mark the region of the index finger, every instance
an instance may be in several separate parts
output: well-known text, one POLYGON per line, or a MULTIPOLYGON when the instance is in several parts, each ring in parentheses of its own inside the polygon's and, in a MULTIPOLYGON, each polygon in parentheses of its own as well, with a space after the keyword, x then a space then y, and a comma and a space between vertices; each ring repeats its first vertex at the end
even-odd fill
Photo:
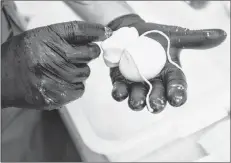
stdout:
POLYGON ((71 22, 67 22, 55 24, 48 26, 49 29, 53 31, 68 42, 68 43, 76 45, 79 44, 85 44, 89 43, 93 41, 102 41, 109 37, 112 33, 111 29, 100 24, 91 23, 80 21, 69 21, 71 22))

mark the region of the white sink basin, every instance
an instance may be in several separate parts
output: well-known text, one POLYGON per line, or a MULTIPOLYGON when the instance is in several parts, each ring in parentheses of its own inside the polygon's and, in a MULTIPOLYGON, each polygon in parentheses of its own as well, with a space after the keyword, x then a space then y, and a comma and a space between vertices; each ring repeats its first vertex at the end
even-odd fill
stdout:
MULTIPOLYGON (((204 10, 198 11, 193 10, 186 4, 181 2, 141 1, 140 2, 130 1, 129 3, 142 17, 148 21, 164 24, 175 25, 191 28, 220 28, 225 30, 228 34, 226 41, 218 47, 206 51, 184 50, 181 55, 183 68, 186 75, 189 87, 188 90, 188 100, 186 104, 179 108, 174 108, 168 105, 162 113, 158 115, 152 115, 146 110, 139 112, 133 112, 128 108, 127 101, 119 103, 113 100, 111 96, 112 85, 109 76, 109 71, 103 61, 102 57, 92 62, 90 65, 92 72, 90 77, 86 83, 86 91, 82 98, 67 105, 67 110, 60 111, 69 115, 75 127, 73 130, 77 130, 88 147, 95 152, 107 155, 110 160, 115 161, 134 161, 148 152, 180 137, 184 137, 201 129, 226 116, 229 108, 230 91, 230 30, 229 19, 226 14, 219 2, 214 2, 204 10)), ((50 0, 49 5, 53 4, 52 8, 43 6, 43 10, 34 17, 29 25, 29 28, 64 21, 74 20, 78 18, 69 9, 60 2, 51 2, 50 0)), ((40 0, 34 7, 39 3, 48 3, 40 0)))

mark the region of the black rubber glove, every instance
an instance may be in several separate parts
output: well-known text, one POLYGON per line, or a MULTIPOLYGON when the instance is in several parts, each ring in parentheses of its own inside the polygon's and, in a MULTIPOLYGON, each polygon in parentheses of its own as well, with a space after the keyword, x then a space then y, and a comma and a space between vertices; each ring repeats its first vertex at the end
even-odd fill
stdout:
MULTIPOLYGON (((108 25, 112 30, 116 30, 122 27, 135 27, 138 31, 140 35, 147 31, 154 30, 158 30, 164 32, 170 38, 171 42, 170 54, 173 61, 180 65, 180 61, 179 56, 181 49, 204 49, 211 48, 217 46, 223 42, 226 38, 226 34, 223 30, 217 29, 191 30, 184 28, 174 26, 170 26, 152 23, 148 23, 143 20, 137 15, 126 15, 115 20, 108 25)), ((161 112, 165 107, 168 101, 172 106, 177 107, 181 106, 186 102, 187 98, 187 85, 185 76, 183 72, 167 61, 165 66, 157 77, 149 81, 153 84, 153 89, 150 98, 150 104, 155 113, 161 112)), ((110 74, 112 81, 113 86, 112 95, 114 99, 118 101, 122 101, 129 96, 128 103, 130 108, 134 110, 141 110, 145 107, 146 103, 145 101, 148 88, 145 84, 141 83, 136 83, 126 80, 121 74, 118 67, 110 69, 110 74)), ((159 34, 154 33, 147 36, 161 43, 166 49, 167 43, 166 39, 161 39, 159 34)))
POLYGON ((2 108, 14 106, 12 107, 39 109, 45 109, 49 110, 58 108, 67 103, 81 97, 84 92, 84 81, 90 76, 90 69, 87 64, 90 61, 98 57, 100 53, 99 47, 95 44, 91 43, 93 41, 101 41, 107 38, 107 32, 108 28, 98 24, 89 24, 89 23, 73 21, 74 22, 69 22, 51 25, 30 30, 13 37, 9 40, 1 45, 1 49, 2 53, 1 58, 1 76, 2 108))

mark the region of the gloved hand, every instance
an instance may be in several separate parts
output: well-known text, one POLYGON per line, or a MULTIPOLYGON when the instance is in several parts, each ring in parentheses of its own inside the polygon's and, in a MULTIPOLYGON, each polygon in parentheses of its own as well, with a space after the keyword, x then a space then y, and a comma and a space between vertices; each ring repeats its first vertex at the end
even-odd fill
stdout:
MULTIPOLYGON (((173 61, 179 65, 181 65, 179 56, 181 49, 204 49, 211 48, 217 46, 223 42, 226 38, 226 34, 223 30, 217 29, 193 30, 188 29, 175 26, 170 26, 152 23, 148 23, 143 20, 137 15, 131 14, 118 18, 107 25, 113 30, 118 30, 119 28, 128 26, 131 27, 135 27, 138 31, 140 35, 147 31, 154 30, 158 30, 163 32, 169 37, 171 42, 170 55, 173 61)), ((150 96, 150 104, 155 113, 161 112, 165 107, 168 101, 172 106, 177 107, 181 106, 186 102, 187 98, 187 85, 185 76, 183 72, 179 69, 167 61, 165 66, 159 74, 154 79, 150 80, 153 86, 152 92, 150 96)), ((118 67, 110 68, 110 74, 112 81, 113 86, 112 95, 114 99, 118 101, 122 101, 129 96, 128 103, 130 108, 134 110, 141 110, 145 107, 146 103, 145 101, 148 88, 145 84, 141 83, 137 83, 126 80, 121 74, 118 67)), ((167 46, 167 41, 162 39, 164 37, 157 37, 161 35, 154 33, 147 36, 161 43, 165 49, 167 46)))
POLYGON ((84 81, 90 76, 90 69, 87 64, 90 61, 98 57, 100 53, 99 46, 91 42, 94 41, 101 41, 107 38, 108 28, 98 24, 93 24, 82 22, 72 21, 74 22, 69 22, 51 25, 30 30, 13 37, 9 40, 1 45, 2 52, 1 61, 2 107, 13 107, 39 109, 47 109, 49 110, 58 108, 67 103, 81 97, 84 92, 84 81))

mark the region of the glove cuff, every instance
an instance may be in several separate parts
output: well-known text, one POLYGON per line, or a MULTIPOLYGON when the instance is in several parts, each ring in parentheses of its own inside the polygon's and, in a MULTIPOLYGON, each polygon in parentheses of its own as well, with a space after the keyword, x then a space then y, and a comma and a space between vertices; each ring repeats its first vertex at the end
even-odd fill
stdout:
POLYGON ((119 29, 120 28, 128 26, 127 27, 133 26, 133 25, 141 22, 145 22, 139 15, 135 14, 128 14, 130 15, 125 15, 117 18, 109 23, 107 26, 114 31, 119 29))

